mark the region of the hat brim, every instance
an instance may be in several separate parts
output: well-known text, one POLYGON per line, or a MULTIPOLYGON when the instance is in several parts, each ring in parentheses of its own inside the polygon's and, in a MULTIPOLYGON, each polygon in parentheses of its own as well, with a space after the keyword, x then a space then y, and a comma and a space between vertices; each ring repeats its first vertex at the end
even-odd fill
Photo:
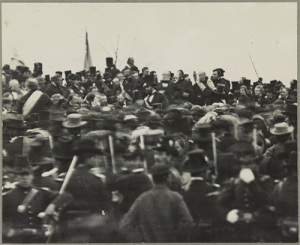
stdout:
POLYGON ((212 90, 213 93, 221 95, 224 94, 226 94, 224 90, 222 93, 218 93, 216 90, 212 90))
POLYGON ((81 127, 87 124, 87 122, 85 121, 81 121, 79 124, 75 125, 70 125, 69 122, 63 122, 62 125, 66 128, 74 128, 81 127))
POLYGON ((270 130, 271 134, 276 135, 281 135, 290 134, 294 129, 294 127, 293 126, 289 126, 288 129, 288 131, 283 133, 279 133, 275 131, 277 129, 275 128, 271 128, 270 130))

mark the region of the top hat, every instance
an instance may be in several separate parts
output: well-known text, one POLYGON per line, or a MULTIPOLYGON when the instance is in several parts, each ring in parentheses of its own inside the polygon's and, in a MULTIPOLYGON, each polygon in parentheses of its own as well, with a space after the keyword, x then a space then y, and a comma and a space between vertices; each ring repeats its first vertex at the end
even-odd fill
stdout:
POLYGON ((270 84, 274 86, 275 86, 275 85, 277 82, 277 80, 274 80, 270 81, 270 84))
POLYGON ((35 63, 34 64, 34 69, 35 73, 37 71, 42 71, 43 66, 42 63, 37 62, 35 63))
POLYGON ((196 123, 194 126, 193 130, 192 139, 198 142, 210 142, 212 138, 211 137, 212 126, 210 124, 206 123, 205 124, 201 123, 196 123))
POLYGON ((51 75, 45 75, 45 81, 46 85, 47 83, 51 83, 50 76, 51 75))
POLYGON ((278 123, 274 125, 274 127, 270 129, 270 132, 274 135, 282 135, 291 133, 294 129, 294 127, 293 126, 289 126, 286 122, 281 122, 283 123, 278 123))
POLYGON ((225 94, 225 85, 220 83, 217 84, 217 89, 213 91, 214 93, 219 94, 225 94))
POLYGON ((246 79, 244 80, 243 81, 243 85, 244 85, 248 88, 246 89, 250 89, 251 80, 246 79))
POLYGON ((67 116, 67 120, 62 123, 62 125, 66 128, 75 128, 84 126, 87 122, 85 121, 81 121, 81 116, 80 114, 72 113, 67 116))
POLYGON ((89 66, 89 71, 90 75, 96 75, 96 67, 95 66, 91 66, 90 68, 89 66))
POLYGON ((151 86, 158 85, 157 81, 155 80, 154 76, 151 76, 149 75, 144 78, 145 83, 144 86, 151 86))
POLYGON ((111 57, 107 57, 106 60, 106 64, 109 65, 113 65, 113 58, 111 57))
POLYGON ((58 75, 62 76, 63 73, 60 71, 56 71, 55 74, 58 75))
POLYGON ((31 174, 33 169, 32 168, 29 163, 26 156, 19 155, 15 155, 14 160, 14 165, 12 169, 11 170, 12 173, 19 175, 26 175, 31 174))
POLYGON ((284 110, 282 113, 282 114, 286 114, 287 115, 292 114, 297 115, 297 105, 293 104, 286 104, 285 112, 284 110))
POLYGON ((165 175, 169 174, 169 167, 166 165, 153 165, 155 166, 151 167, 150 171, 152 175, 156 176, 157 175, 165 175))
POLYGON ((65 74, 65 78, 69 78, 67 77, 73 72, 70 70, 68 70, 64 72, 65 74))
POLYGON ((195 150, 188 152, 188 158, 189 159, 185 160, 183 168, 184 171, 193 173, 197 172, 201 172, 207 170, 210 166, 208 163, 208 159, 206 155, 205 157, 204 151, 201 149, 195 149, 195 150))
POLYGON ((234 91, 235 90, 239 90, 239 83, 237 81, 233 81, 231 82, 232 84, 232 90, 234 91))
POLYGON ((53 149, 53 153, 54 157, 60 158, 63 159, 71 159, 73 156, 73 139, 67 136, 61 136, 63 137, 59 137, 57 141, 55 143, 53 149))

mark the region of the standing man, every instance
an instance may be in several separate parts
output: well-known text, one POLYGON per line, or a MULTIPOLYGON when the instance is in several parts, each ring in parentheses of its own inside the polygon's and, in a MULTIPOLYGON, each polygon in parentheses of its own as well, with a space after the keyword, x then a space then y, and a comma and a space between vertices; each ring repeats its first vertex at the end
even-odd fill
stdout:
POLYGON ((13 170, 12 171, 16 176, 17 183, 16 187, 3 195, 3 227, 2 234, 4 243, 45 243, 47 239, 42 228, 42 220, 38 215, 43 212, 48 216, 54 215, 54 212, 67 204, 72 200, 70 194, 65 194, 57 195, 58 193, 38 188, 32 186, 33 175, 32 170, 24 156, 16 156, 13 170))
POLYGON ((145 88, 147 95, 144 99, 144 103, 147 108, 149 109, 153 109, 153 104, 161 103, 161 108, 164 109, 168 106, 169 103, 168 100, 165 95, 158 92, 157 89, 157 85, 158 85, 154 80, 153 81, 149 75, 147 78, 147 80, 145 85, 145 88))
POLYGON ((193 89, 192 83, 189 81, 185 80, 184 74, 182 70, 178 70, 176 75, 174 76, 175 82, 176 84, 180 86, 184 89, 183 94, 182 94, 186 101, 193 103, 194 98, 193 89))
POLYGON ((254 90, 254 96, 255 94, 254 100, 256 108, 257 107, 264 107, 268 104, 270 104, 270 101, 263 96, 264 89, 262 85, 257 85, 254 90))
POLYGON ((211 78, 211 79, 213 82, 215 87, 217 87, 217 84, 223 84, 225 85, 225 89, 224 90, 227 96, 230 91, 230 81, 225 79, 224 76, 224 72, 225 72, 222 68, 218 68, 213 70, 213 74, 211 78))
POLYGON ((19 114, 23 114, 23 116, 26 116, 32 113, 37 113, 41 110, 47 110, 51 107, 53 103, 48 95, 39 90, 38 89, 38 83, 37 79, 33 78, 31 78, 26 80, 26 86, 28 90, 27 94, 21 97, 17 104, 17 113, 19 114))
POLYGON ((198 79, 196 74, 194 74, 195 83, 193 86, 195 97, 195 104, 202 106, 204 106, 206 103, 207 98, 211 95, 211 90, 208 86, 207 84, 208 80, 208 77, 207 77, 205 72, 201 71, 199 71, 198 74, 198 79))
POLYGON ((151 190, 144 193, 135 201, 128 212, 123 218, 120 224, 120 232, 126 236, 128 242, 187 242, 190 230, 193 224, 193 220, 181 195, 170 190, 167 186, 167 181, 169 174, 169 168, 165 165, 159 165, 152 168, 152 177, 155 185, 151 190))
POLYGON ((51 98, 53 94, 61 94, 63 97, 62 84, 63 80, 61 76, 60 75, 56 75, 52 77, 51 78, 51 83, 45 91, 45 95, 46 94, 51 98))
POLYGON ((116 77, 116 75, 120 72, 116 67, 116 66, 113 62, 113 58, 111 57, 107 57, 106 60, 106 64, 107 68, 105 68, 105 73, 111 73, 112 77, 112 79, 116 77))
POLYGON ((129 65, 125 67, 122 71, 122 72, 128 69, 132 72, 135 71, 139 72, 138 66, 137 68, 134 64, 134 58, 130 57, 129 59, 128 57, 127 63, 129 65))

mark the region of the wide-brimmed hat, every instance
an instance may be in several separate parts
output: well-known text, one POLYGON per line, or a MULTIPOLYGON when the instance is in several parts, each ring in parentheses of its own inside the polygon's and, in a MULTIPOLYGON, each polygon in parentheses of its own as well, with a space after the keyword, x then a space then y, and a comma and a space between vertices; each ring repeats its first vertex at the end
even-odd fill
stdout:
POLYGON ((225 94, 225 85, 223 84, 218 83, 217 86, 216 90, 214 90, 212 91, 216 94, 225 94))
POLYGON ((80 114, 72 113, 67 116, 67 120, 62 123, 65 128, 75 128, 84 126, 84 125, 88 123, 85 121, 81 121, 81 116, 80 114))
POLYGON ((188 158, 189 159, 185 160, 183 167, 183 171, 194 173, 197 172, 201 172, 207 170, 210 166, 209 162, 208 164, 208 159, 207 157, 202 149, 195 149, 195 150, 188 152, 188 158))
POLYGON ((286 122, 283 122, 275 124, 273 128, 270 129, 270 132, 274 135, 282 135, 291 133, 294 129, 294 127, 293 126, 289 126, 286 122))

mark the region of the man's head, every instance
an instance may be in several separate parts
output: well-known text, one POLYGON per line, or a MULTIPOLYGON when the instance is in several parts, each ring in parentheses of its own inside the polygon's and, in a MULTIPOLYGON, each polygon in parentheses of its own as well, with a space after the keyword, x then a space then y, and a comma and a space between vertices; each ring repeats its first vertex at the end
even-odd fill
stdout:
POLYGON ((289 89, 285 87, 281 87, 280 92, 281 98, 285 99, 285 97, 286 99, 289 93, 289 89))
POLYGON ((16 175, 16 180, 18 184, 18 186, 20 186, 24 188, 27 188, 31 186, 33 179, 33 174, 31 173, 21 173, 16 175))
POLYGON ((221 77, 224 76, 224 72, 226 72, 221 68, 216 68, 218 69, 213 70, 213 76, 212 74, 213 80, 216 80, 221 77))
POLYGON ((122 82, 123 82, 125 78, 126 77, 122 74, 124 73, 119 73, 118 72, 117 77, 121 83, 122 82))
POLYGON ((130 70, 129 69, 125 69, 123 72, 124 77, 127 78, 130 76, 130 70))
POLYGON ((264 89, 262 85, 257 85, 255 88, 254 93, 256 97, 261 97, 263 93, 264 89))
POLYGON ((117 101, 120 103, 124 103, 125 99, 124 95, 121 93, 117 95, 117 101))
POLYGON ((120 83, 119 79, 117 77, 113 79, 112 82, 116 87, 119 87, 120 83))
POLYGON ((151 95, 155 90, 156 89, 152 86, 154 85, 147 85, 145 88, 145 90, 147 94, 147 95, 151 95))
POLYGON ((58 75, 56 75, 52 77, 51 78, 51 83, 52 81, 55 85, 59 86, 62 86, 62 82, 63 82, 62 76, 61 76, 57 74, 58 75))
POLYGON ((26 80, 25 85, 28 90, 37 89, 38 87, 38 83, 37 79, 33 78, 30 78, 26 80))
POLYGON ((246 95, 247 93, 247 87, 244 85, 243 84, 240 88, 240 95, 246 95))
POLYGON ((171 72, 170 71, 166 71, 162 73, 162 80, 167 81, 169 81, 171 78, 171 72))
POLYGON ((151 169, 151 170, 153 181, 156 184, 166 184, 168 180, 169 174, 169 167, 166 165, 154 165, 151 169))
POLYGON ((133 80, 137 80, 139 77, 138 72, 134 71, 136 72, 133 72, 132 76, 133 80))
POLYGON ((14 79, 9 82, 9 86, 12 91, 18 91, 20 86, 19 87, 19 82, 15 79, 14 79))
POLYGON ((144 67, 143 69, 142 67, 142 72, 143 76, 145 76, 149 75, 150 72, 148 67, 144 67))
POLYGON ((202 71, 199 71, 198 74, 199 80, 200 82, 204 82, 206 78, 206 73, 202 71))
POLYGON ((131 58, 128 58, 127 64, 131 66, 135 65, 134 64, 134 58, 130 57, 131 58))

